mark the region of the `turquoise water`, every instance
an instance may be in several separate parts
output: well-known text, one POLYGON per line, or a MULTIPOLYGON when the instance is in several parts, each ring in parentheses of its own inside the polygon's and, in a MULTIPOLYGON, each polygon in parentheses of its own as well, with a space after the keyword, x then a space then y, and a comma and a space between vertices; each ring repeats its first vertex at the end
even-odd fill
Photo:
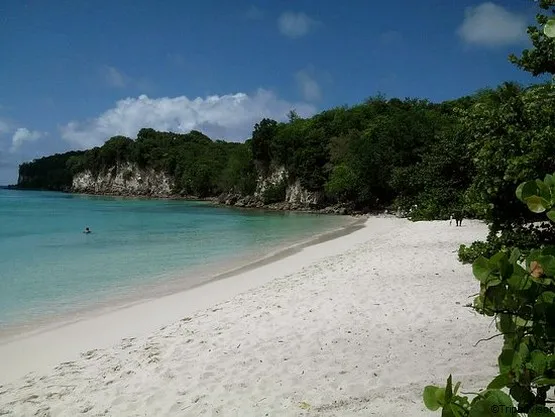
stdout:
POLYGON ((0 190, 0 328, 91 307, 114 295, 127 295, 148 284, 157 284, 177 278, 187 280, 187 272, 197 268, 241 256, 248 253, 261 253, 293 240, 302 240, 345 224, 346 218, 295 213, 269 213, 238 210, 213 206, 208 203, 164 200, 147 200, 83 196, 49 192, 0 190), (87 225, 92 230, 92 234, 81 233, 87 225))

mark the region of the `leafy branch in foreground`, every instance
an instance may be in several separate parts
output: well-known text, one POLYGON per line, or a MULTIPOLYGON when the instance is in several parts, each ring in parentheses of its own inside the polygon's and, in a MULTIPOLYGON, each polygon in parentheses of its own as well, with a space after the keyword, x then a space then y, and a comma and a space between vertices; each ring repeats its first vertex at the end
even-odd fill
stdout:
MULTIPOLYGON (((547 406, 547 394, 555 385, 555 245, 531 250, 525 257, 516 247, 511 252, 501 251, 489 258, 481 256, 472 264, 473 274, 480 283, 480 291, 472 307, 481 314, 494 317, 497 329, 504 337, 503 348, 498 358, 499 374, 491 381, 486 390, 477 394, 470 402, 468 397, 456 394, 459 384, 453 389, 450 375, 446 387, 428 386, 424 389, 424 404, 433 411, 443 407, 443 416, 465 417, 511 415, 525 413, 529 416, 555 416, 547 406)), ((555 222, 555 175, 546 175, 544 179, 524 182, 516 190, 516 197, 535 213, 545 213, 550 221, 555 222)))

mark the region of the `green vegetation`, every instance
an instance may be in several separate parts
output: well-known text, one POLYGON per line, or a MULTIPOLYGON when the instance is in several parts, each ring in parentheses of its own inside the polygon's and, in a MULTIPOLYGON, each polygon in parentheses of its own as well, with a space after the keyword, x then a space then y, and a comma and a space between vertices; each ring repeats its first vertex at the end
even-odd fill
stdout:
MULTIPOLYGON (((555 151, 555 146, 550 139, 550 122, 555 116, 555 102, 547 85, 524 88, 508 82, 496 89, 480 91, 472 96, 437 104, 415 99, 397 100, 377 96, 351 107, 338 107, 304 119, 292 112, 287 123, 264 119, 254 126, 252 138, 243 143, 215 142, 198 131, 182 134, 141 129, 135 139, 118 136, 111 138, 102 146, 58 159, 56 164, 46 163, 45 158, 21 166, 21 173, 31 167, 44 182, 70 187, 72 175, 87 170, 96 175, 131 164, 167 173, 174 179, 176 195, 216 196, 222 193, 253 195, 258 179, 282 167, 286 169, 288 183, 298 181, 304 189, 324 195, 326 204, 345 203, 360 210, 397 209, 407 212, 416 205, 410 216, 413 220, 446 219, 456 210, 465 208, 469 215, 490 221, 500 219, 499 230, 530 218, 510 199, 512 186, 527 177, 555 169, 553 161, 542 156, 555 151), (526 152, 533 145, 534 153, 526 152), (538 110, 538 101, 544 104, 538 110)), ((276 202, 285 197, 282 183, 274 190, 269 190, 262 200, 276 202)), ((35 187, 23 174, 19 186, 35 187)))
MULTIPOLYGON (((491 382, 485 391, 478 393, 470 402, 467 396, 456 395, 458 386, 453 389, 450 375, 446 387, 428 386, 424 389, 424 402, 431 411, 443 408, 443 415, 458 416, 516 415, 524 412, 530 416, 555 415, 546 405, 548 392, 555 386, 555 245, 532 249, 525 255, 517 248, 500 251, 488 258, 480 255, 473 263, 473 273, 480 283, 480 291, 472 307, 481 314, 494 318, 497 329, 504 338, 503 347, 498 359, 499 373, 491 382), (509 395, 501 390, 508 389, 509 395)), ((555 221, 555 175, 546 175, 543 181, 539 180, 524 182, 516 190, 517 199, 526 204, 530 211, 536 213, 547 213, 547 217, 551 222, 555 221)))
POLYGON ((73 157, 80 157, 84 152, 68 152, 63 154, 57 154, 41 158, 34 161, 21 164, 19 168, 19 174, 18 187, 25 189, 35 189, 57 191, 63 191, 68 190, 71 186, 72 174, 70 170, 66 168, 67 161, 73 157))
MULTIPOLYGON (((466 208, 470 215, 488 220, 503 219, 499 227, 508 228, 520 216, 524 220, 530 218, 510 198, 510 188, 523 178, 554 170, 555 164, 542 156, 555 150, 555 146, 550 139, 550 122, 555 116, 555 102, 547 85, 526 88, 507 83, 495 89, 481 91, 472 96, 437 104, 415 99, 398 100, 373 97, 358 105, 328 110, 304 120, 292 112, 287 123, 264 119, 255 125, 251 139, 243 143, 215 142, 198 131, 182 134, 141 129, 135 140, 120 136, 107 140, 104 145, 78 154, 66 154, 55 163, 46 163, 45 158, 21 166, 20 173, 32 167, 43 182, 71 187, 71 175, 87 170, 96 175, 130 163, 166 173, 174 178, 176 194, 205 197, 226 193, 252 195, 256 188, 258 175, 264 176, 281 167, 287 169, 287 182, 299 181, 302 187, 325 196, 325 203, 347 203, 363 210, 389 209, 407 211, 416 206, 410 217, 415 220, 446 219, 454 210, 466 208), (526 151, 531 145, 535 150, 532 154, 526 151), (544 104, 538 109, 538 101, 544 104)), ((282 183, 262 200, 276 202, 285 197, 282 183)), ((35 184, 22 175, 20 186, 34 188, 35 184)))
POLYGON ((135 141, 127 137, 117 136, 109 139, 103 146, 91 149, 78 156, 71 157, 65 167, 73 174, 88 170, 95 176, 117 167, 121 167, 127 164, 135 164, 141 168, 146 168, 164 172, 175 179, 175 193, 202 197, 214 195, 223 191, 234 190, 243 193, 252 193, 255 185, 254 167, 249 144, 242 144, 212 140, 198 131, 192 131, 187 134, 179 134, 168 132, 159 132, 146 128, 140 130, 135 141))
MULTIPOLYGON (((520 181, 555 170, 555 159, 544 157, 555 153, 555 142, 551 140, 555 115, 555 98, 549 83, 526 87, 511 83, 505 83, 494 89, 484 89, 470 96, 440 103, 416 99, 401 100, 375 96, 358 105, 333 108, 305 120, 292 111, 286 122, 264 119, 255 125, 250 139, 243 143, 230 143, 211 139, 196 130, 186 134, 160 132, 147 128, 140 130, 136 139, 117 136, 107 140, 104 145, 79 154, 63 155, 56 164, 46 163, 45 158, 21 165, 20 174, 33 169, 43 188, 70 188, 73 174, 89 170, 94 175, 134 164, 142 168, 165 172, 174 179, 175 195, 216 196, 222 193, 231 193, 245 196, 254 194, 259 179, 282 167, 287 170, 287 183, 299 182, 304 189, 324 196, 323 204, 342 203, 359 210, 370 211, 384 209, 410 211, 412 220, 447 219, 454 211, 463 210, 470 217, 485 219, 492 227, 488 242, 460 249, 460 260, 471 262, 481 254, 493 254, 502 247, 520 244, 524 235, 528 245, 551 242, 553 233, 535 229, 527 234, 522 233, 537 216, 529 213, 512 200, 512 190, 520 181)), ((519 66, 535 74, 551 73, 551 68, 537 51, 551 48, 553 41, 537 28, 530 28, 534 48, 510 59, 519 66)), ((262 200, 276 202, 284 198, 283 184, 277 184, 261 196, 262 200)), ((27 175, 20 175, 20 187, 35 188, 38 182, 27 175)), ((543 0, 539 6, 545 7, 549 2, 543 0)), ((547 20, 540 14, 538 21, 547 20)))
MULTIPOLYGON (((471 96, 441 103, 412 99, 387 99, 378 95, 356 106, 333 108, 305 120, 292 111, 287 122, 264 119, 254 126, 252 138, 241 144, 214 141, 197 131, 181 134, 142 129, 135 140, 119 136, 109 139, 102 147, 43 158, 20 166, 20 187, 62 189, 71 185, 72 175, 87 170, 94 175, 128 164, 165 172, 175 179, 175 193, 204 196, 230 192, 245 195, 254 194, 259 176, 268 176, 277 169, 286 168, 287 179, 266 187, 261 197, 265 204, 283 201, 288 183, 298 181, 305 190, 323 193, 327 203, 345 203, 364 210, 387 208, 411 211, 411 220, 446 219, 452 212, 463 211, 467 216, 485 220, 489 227, 488 240, 459 248, 459 260, 472 264, 473 274, 480 283, 480 291, 473 304, 475 311, 494 319, 504 342, 499 358, 499 373, 484 390, 470 399, 459 394, 459 384, 453 386, 450 375, 445 387, 429 386, 424 389, 424 403, 431 410, 441 409, 444 416, 465 417, 526 414, 530 416, 555 415, 546 408, 547 394, 555 385, 555 175, 546 175, 543 180, 527 181, 555 171, 555 96, 552 84, 546 83, 526 87, 507 82, 497 88, 482 90, 471 96)), ((555 73, 555 20, 540 12, 537 16, 538 25, 528 28, 533 47, 509 58, 518 67, 536 76, 555 73)), ((555 0, 539 0, 538 7, 553 14, 555 0)))
MULTIPOLYGON (((282 166, 287 170, 287 182, 269 187, 261 198, 267 202, 283 201, 288 183, 298 181, 303 188, 325 196, 325 203, 347 203, 359 209, 372 210, 393 207, 407 210, 415 204, 422 208, 413 216, 420 219, 445 217, 462 202, 464 193, 470 185, 473 166, 467 146, 467 137, 462 130, 460 112, 468 109, 481 98, 476 96, 439 104, 414 99, 398 100, 377 96, 352 107, 341 107, 325 111, 311 118, 303 119, 291 111, 287 123, 264 119, 255 125, 251 138, 244 143, 215 142, 198 131, 182 134, 144 129, 140 130, 136 139, 118 136, 109 139, 101 146, 76 154, 67 154, 54 166, 45 163, 45 158, 23 165, 21 171, 31 166, 45 178, 57 177, 56 182, 69 189, 72 176, 85 170, 97 175, 134 164, 142 168, 165 172, 173 178, 177 195, 215 196, 221 193, 252 195, 256 189, 258 177, 268 175, 282 166)), ((34 187, 23 175, 19 187, 34 187)))
POLYGON ((275 184, 270 184, 266 187, 262 193, 262 200, 264 204, 270 204, 280 202, 285 200, 286 194, 287 184, 286 180, 283 179, 275 184))
MULTIPOLYGON (((483 107, 480 112, 462 122, 477 139, 469 146, 475 156, 475 179, 465 194, 466 202, 477 212, 482 213, 489 224, 490 233, 486 242, 475 242, 469 247, 462 246, 458 255, 463 262, 472 262, 473 274, 480 283, 480 291, 473 304, 474 310, 495 320, 497 330, 505 341, 498 359, 499 373, 482 392, 476 394, 472 400, 457 393, 460 383, 453 388, 452 377, 448 377, 446 387, 426 386, 423 395, 426 407, 434 411, 442 408, 442 416, 466 417, 508 415, 555 416, 548 404, 547 393, 555 387, 555 235, 553 225, 555 221, 555 175, 546 175, 543 180, 521 181, 554 170, 552 125, 555 118, 552 86, 540 86, 524 91, 513 85, 505 85, 503 89, 489 98, 493 105, 483 107)), ((535 49, 524 51, 521 58, 511 56, 510 60, 535 75, 546 73, 555 74, 555 41, 555 20, 539 13, 537 19, 539 26, 546 25, 543 31, 535 26, 528 29, 535 49)), ((551 9, 554 1, 541 0, 539 6, 545 10, 551 9)))

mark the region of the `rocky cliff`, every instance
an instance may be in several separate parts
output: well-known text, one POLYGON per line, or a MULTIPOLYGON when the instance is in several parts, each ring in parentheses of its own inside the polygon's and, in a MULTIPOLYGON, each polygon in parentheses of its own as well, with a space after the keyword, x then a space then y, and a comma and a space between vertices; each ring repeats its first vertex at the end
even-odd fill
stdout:
POLYGON ((351 213, 353 209, 351 205, 337 204, 330 206, 326 205, 325 196, 320 192, 309 191, 303 188, 299 180, 290 180, 287 170, 283 167, 279 167, 270 171, 267 175, 258 177, 256 190, 253 196, 242 196, 238 194, 230 193, 221 194, 218 198, 218 203, 239 207, 254 208, 264 208, 276 210, 293 210, 314 212, 332 214, 347 214, 351 213))
POLYGON ((151 169, 141 169, 137 166, 133 164, 123 164, 96 175, 90 171, 86 171, 79 173, 73 177, 72 186, 72 191, 80 193, 108 195, 137 196, 160 197, 171 197, 173 193, 173 181, 169 176, 162 172, 155 171, 151 169))
MULTIPOLYGON (((255 193, 249 196, 244 196, 233 193, 226 193, 219 196, 216 200, 219 204, 248 208, 264 208, 278 210, 293 210, 340 214, 347 214, 351 212, 351 208, 344 205, 325 206, 323 193, 309 191, 303 188, 298 180, 290 181, 288 173, 285 168, 279 167, 264 175, 259 176, 255 193)), ((164 198, 183 197, 174 190, 174 183, 172 178, 164 173, 150 169, 140 169, 136 164, 122 164, 98 174, 94 174, 90 171, 81 172, 73 177, 71 192, 104 195, 137 196, 164 198)))

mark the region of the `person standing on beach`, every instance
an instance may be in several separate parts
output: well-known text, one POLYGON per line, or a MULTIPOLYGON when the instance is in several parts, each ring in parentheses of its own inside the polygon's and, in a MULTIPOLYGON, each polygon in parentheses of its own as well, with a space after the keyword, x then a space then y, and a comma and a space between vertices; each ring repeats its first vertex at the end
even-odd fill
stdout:
POLYGON ((456 226, 462 226, 463 216, 464 218, 463 210, 461 209, 457 209, 459 210, 456 210, 454 215, 456 223, 456 226))

